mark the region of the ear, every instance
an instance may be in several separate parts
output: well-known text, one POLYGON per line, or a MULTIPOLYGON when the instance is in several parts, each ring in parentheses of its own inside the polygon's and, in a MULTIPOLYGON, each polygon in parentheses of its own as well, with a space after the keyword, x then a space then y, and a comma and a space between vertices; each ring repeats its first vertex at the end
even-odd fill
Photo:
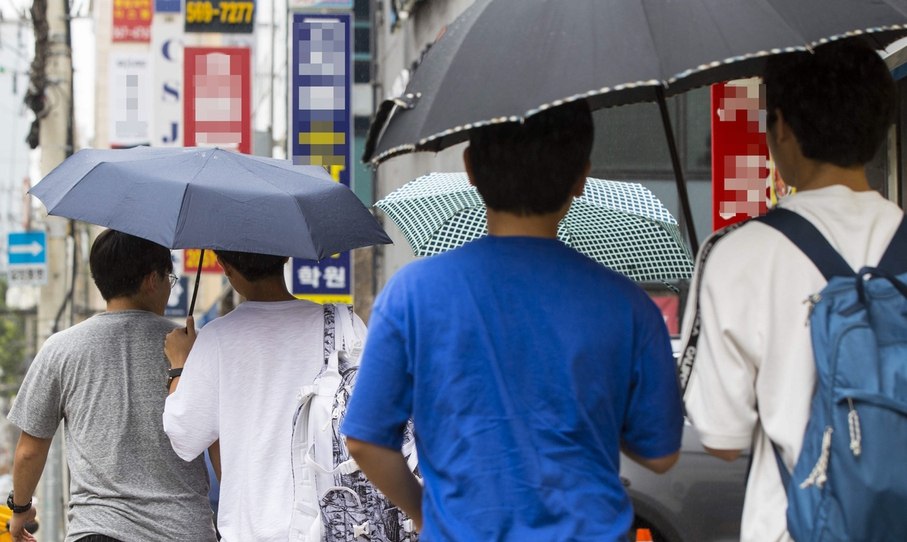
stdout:
POLYGON ((233 271, 233 269, 226 263, 218 257, 216 255, 216 261, 219 266, 223 269, 224 273, 224 275, 228 278, 230 277, 233 271))
POLYGON ((475 186, 475 183, 473 179, 473 169, 471 161, 470 149, 467 145, 463 152, 463 158, 464 168, 471 186, 475 186))
POLYGON ((577 180, 574 185, 571 191, 571 196, 575 197, 579 197, 583 194, 588 175, 591 171, 591 161, 587 161, 582 174, 577 180))
POLYGON ((159 275, 157 271, 152 271, 144 276, 140 285, 140 292, 151 292, 155 290, 158 286, 160 279, 159 275))
POLYGON ((789 138, 793 137, 793 133, 782 112, 778 107, 775 111, 776 120, 771 131, 773 132, 775 140, 780 143, 784 142, 789 138))

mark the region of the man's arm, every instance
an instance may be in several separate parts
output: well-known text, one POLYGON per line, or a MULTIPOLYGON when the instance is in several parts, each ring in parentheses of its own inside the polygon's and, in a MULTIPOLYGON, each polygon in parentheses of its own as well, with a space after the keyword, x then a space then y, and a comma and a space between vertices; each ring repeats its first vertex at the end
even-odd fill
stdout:
POLYGON ((625 446, 621 446, 621 450, 624 455, 642 466, 658 474, 662 474, 668 471, 676 463, 680 456, 679 450, 670 455, 656 458, 645 458, 631 451, 625 446))
POLYGON ((208 455, 214 471, 219 483, 221 479, 221 469, 220 456, 219 439, 213 443, 209 446, 208 451, 208 455))
MULTIPOLYGON (((182 369, 184 366, 190 351, 196 339, 196 333, 193 316, 189 315, 186 321, 186 327, 174 329, 166 336, 165 341, 164 352, 170 363, 171 369, 182 369)), ((174 376, 169 382, 168 394, 174 393, 178 386, 180 376, 174 376)))
MULTIPOLYGON (((22 431, 16 448, 13 468, 14 502, 18 505, 24 505, 31 500, 45 465, 52 439, 38 438, 22 431)), ((20 514, 13 514, 10 523, 10 534, 15 542, 36 540, 24 528, 26 523, 34 520, 36 512, 33 506, 30 510, 20 514)))
POLYGON ((421 506, 423 488, 414 474, 410 471, 402 452, 347 437, 346 442, 350 454, 356 461, 368 479, 394 503, 402 509, 414 522, 417 530, 421 530, 423 521, 421 506))
POLYGON ((704 446, 705 451, 709 454, 729 462, 735 460, 741 456, 743 450, 726 450, 709 448, 704 446))

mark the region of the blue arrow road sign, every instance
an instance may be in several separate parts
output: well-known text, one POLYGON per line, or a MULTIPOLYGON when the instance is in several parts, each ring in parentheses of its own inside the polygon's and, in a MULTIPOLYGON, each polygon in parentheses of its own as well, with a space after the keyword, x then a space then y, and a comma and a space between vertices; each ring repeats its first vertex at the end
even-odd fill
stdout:
POLYGON ((8 262, 10 266, 19 265, 45 265, 47 261, 46 240, 45 232, 41 231, 31 231, 29 232, 17 232, 8 234, 8 262))

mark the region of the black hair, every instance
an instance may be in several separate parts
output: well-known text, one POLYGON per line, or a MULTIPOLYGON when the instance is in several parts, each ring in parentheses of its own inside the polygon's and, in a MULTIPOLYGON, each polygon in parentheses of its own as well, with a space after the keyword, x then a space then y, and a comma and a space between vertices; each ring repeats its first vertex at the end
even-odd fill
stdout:
POLYGON ((288 257, 254 253, 219 250, 215 250, 216 255, 223 261, 235 269, 247 280, 253 282, 265 278, 282 275, 284 266, 288 260, 288 257))
POLYGON ((768 127, 772 128, 777 119, 776 110, 780 110, 797 139, 806 158, 845 167, 853 167, 865 164, 871 160, 884 140, 895 109, 896 90, 894 81, 885 63, 877 52, 861 39, 852 38, 833 42, 815 48, 814 53, 802 52, 779 55, 771 58, 766 63, 763 78, 765 91, 768 127))
POLYGON ((163 246, 148 240, 115 230, 107 229, 98 235, 91 247, 89 262, 92 277, 105 302, 120 297, 128 297, 138 293, 143 280, 149 273, 159 273, 162 277, 173 272, 173 265, 170 250, 163 246))
POLYGON ((472 181, 490 209, 525 215, 550 213, 557 210, 566 202, 575 183, 582 175, 589 160, 592 147, 594 128, 590 108, 584 99, 542 111, 529 117, 523 122, 509 122, 490 125, 473 130, 470 135, 469 153, 472 171, 472 181))

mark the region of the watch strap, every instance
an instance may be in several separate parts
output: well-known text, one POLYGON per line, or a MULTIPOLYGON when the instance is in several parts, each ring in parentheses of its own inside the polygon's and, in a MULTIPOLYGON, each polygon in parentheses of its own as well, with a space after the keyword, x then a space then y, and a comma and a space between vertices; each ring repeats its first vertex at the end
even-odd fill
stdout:
POLYGON ((26 512, 32 508, 32 499, 29 499, 28 503, 21 505, 15 505, 13 491, 10 491, 7 501, 7 505, 13 513, 17 514, 26 512))
POLYGON ((168 391, 170 390, 173 380, 181 376, 183 370, 182 366, 177 368, 172 368, 168 370, 168 378, 166 387, 168 391))

